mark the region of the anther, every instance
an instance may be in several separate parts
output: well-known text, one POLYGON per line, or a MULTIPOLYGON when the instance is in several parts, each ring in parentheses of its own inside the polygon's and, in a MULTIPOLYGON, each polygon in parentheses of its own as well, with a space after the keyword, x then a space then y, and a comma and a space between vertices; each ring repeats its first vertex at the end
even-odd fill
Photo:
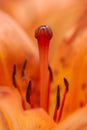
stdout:
POLYGON ((25 60, 22 67, 21 74, 22 79, 26 78, 25 77, 25 71, 27 63, 27 59, 25 59, 25 60))
POLYGON ((26 100, 30 105, 31 108, 34 108, 35 107, 34 103, 32 99, 31 92, 32 88, 32 84, 31 79, 28 83, 26 94, 26 100))
POLYGON ((57 100, 56 105, 56 109, 59 109, 60 105, 60 86, 58 84, 57 91, 57 97, 56 102, 57 100))
POLYGON ((66 92, 68 92, 69 88, 69 84, 66 78, 64 78, 64 83, 66 88, 66 92))
POLYGON ((50 79, 51 83, 53 80, 53 73, 50 65, 48 65, 48 67, 50 79))
POLYGON ((57 121, 61 121, 60 120, 62 116, 64 106, 66 98, 67 93, 69 88, 69 84, 67 79, 65 77, 64 80, 64 84, 66 88, 65 89, 65 90, 62 101, 60 108, 59 115, 57 121))
POLYGON ((49 74, 48 83, 48 89, 47 102, 47 112, 49 108, 50 95, 51 84, 53 80, 53 75, 52 70, 49 64, 48 65, 49 74))
POLYGON ((22 104, 24 111, 26 108, 26 104, 22 93, 21 89, 16 80, 16 63, 15 65, 14 63, 12 76, 13 84, 17 89, 20 94, 21 98, 22 104))
POLYGON ((60 86, 58 84, 57 91, 56 104, 56 105, 53 118, 55 122, 57 119, 57 112, 60 106, 60 86))
POLYGON ((14 64, 13 69, 12 78, 13 84, 16 88, 16 82, 15 78, 16 74, 16 64, 14 64))
POLYGON ((26 93, 26 100, 30 105, 30 101, 31 91, 31 79, 28 84, 28 85, 26 93))

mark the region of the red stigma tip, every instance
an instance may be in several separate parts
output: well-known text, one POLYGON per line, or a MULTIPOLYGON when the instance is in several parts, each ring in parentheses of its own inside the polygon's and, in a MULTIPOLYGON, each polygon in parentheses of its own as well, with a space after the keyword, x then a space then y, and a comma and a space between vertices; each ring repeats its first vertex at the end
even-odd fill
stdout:
POLYGON ((39 36, 44 36, 49 40, 52 38, 53 34, 52 30, 51 29, 48 25, 41 25, 43 26, 40 26, 36 29, 35 34, 35 38, 37 39, 41 37, 39 36))

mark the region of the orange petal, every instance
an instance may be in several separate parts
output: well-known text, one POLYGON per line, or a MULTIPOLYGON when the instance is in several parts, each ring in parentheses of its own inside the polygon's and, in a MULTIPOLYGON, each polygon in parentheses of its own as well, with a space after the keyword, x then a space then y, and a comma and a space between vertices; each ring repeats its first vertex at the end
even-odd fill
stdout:
POLYGON ((22 109, 21 100, 19 93, 17 92, 11 91, 13 90, 7 87, 3 87, 3 89, 1 86, 0 91, 0 110, 1 114, 0 115, 0 119, 2 119, 1 124, 2 122, 2 126, 0 126, 0 130, 2 128, 4 129, 9 128, 11 130, 22 130, 20 129, 25 130, 25 129, 27 130, 31 129, 32 130, 51 130, 57 125, 54 122, 47 114, 43 109, 37 109, 27 110, 25 111, 22 109))
POLYGON ((55 129, 52 130, 87 130, 87 106, 77 111, 73 114, 68 117, 67 119, 60 123, 59 124, 55 129))

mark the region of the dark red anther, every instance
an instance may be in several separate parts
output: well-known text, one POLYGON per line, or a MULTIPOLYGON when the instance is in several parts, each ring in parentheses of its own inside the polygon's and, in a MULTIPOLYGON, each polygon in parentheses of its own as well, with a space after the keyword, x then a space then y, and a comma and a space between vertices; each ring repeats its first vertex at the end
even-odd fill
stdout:
POLYGON ((31 79, 28 84, 27 90, 26 93, 26 101, 30 104, 31 108, 34 108, 34 104, 32 100, 31 93, 32 88, 32 84, 31 79))
POLYGON ((48 65, 49 75, 50 80, 52 83, 53 79, 53 73, 50 65, 48 65))
POLYGON ((13 84, 17 89, 20 94, 22 102, 23 109, 25 110, 26 108, 26 104, 22 93, 21 89, 16 80, 16 64, 14 64, 13 69, 12 78, 13 84))
POLYGON ((25 75, 25 71, 27 64, 27 63, 28 62, 26 58, 25 60, 22 67, 21 74, 22 79, 25 80, 26 84, 27 85, 29 81, 27 76, 25 75))
POLYGON ((15 78, 16 74, 16 64, 15 63, 13 67, 12 80, 13 84, 16 88, 16 82, 15 78))
POLYGON ((25 59, 25 60, 22 67, 21 74, 21 76, 24 80, 25 78, 25 70, 27 63, 27 59, 25 59))
POLYGON ((56 105, 53 118, 55 122, 57 119, 57 112, 60 106, 60 88, 58 84, 57 91, 57 96, 56 101, 56 105))
POLYGON ((66 92, 68 92, 69 88, 69 84, 66 78, 64 78, 64 83, 66 88, 66 92))
POLYGON ((30 105, 30 101, 31 91, 31 81, 29 81, 26 93, 26 100, 30 105))
POLYGON ((49 64, 48 67, 49 73, 48 86, 48 92, 47 103, 47 107, 49 110, 49 107, 50 95, 51 84, 53 80, 53 75, 52 70, 49 64))
POLYGON ((65 77, 64 80, 64 84, 66 88, 65 89, 65 90, 62 101, 60 109, 59 114, 57 121, 61 121, 60 120, 62 116, 64 106, 66 98, 67 92, 68 92, 69 84, 67 79, 65 77))
POLYGON ((57 92, 56 105, 56 109, 59 109, 60 105, 60 88, 59 84, 57 88, 57 92))

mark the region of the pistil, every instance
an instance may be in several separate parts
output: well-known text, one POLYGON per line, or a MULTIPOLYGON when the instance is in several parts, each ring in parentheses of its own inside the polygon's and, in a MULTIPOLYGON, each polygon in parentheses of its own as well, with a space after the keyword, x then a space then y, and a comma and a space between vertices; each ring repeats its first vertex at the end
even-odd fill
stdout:
POLYGON ((41 26, 37 29, 35 33, 35 37, 38 41, 39 52, 40 60, 40 107, 44 108, 47 112, 48 110, 48 101, 47 103, 48 93, 49 93, 48 90, 48 81, 49 77, 48 68, 48 58, 49 48, 49 44, 53 34, 52 31, 49 26, 45 25, 44 25, 42 26, 41 26))

